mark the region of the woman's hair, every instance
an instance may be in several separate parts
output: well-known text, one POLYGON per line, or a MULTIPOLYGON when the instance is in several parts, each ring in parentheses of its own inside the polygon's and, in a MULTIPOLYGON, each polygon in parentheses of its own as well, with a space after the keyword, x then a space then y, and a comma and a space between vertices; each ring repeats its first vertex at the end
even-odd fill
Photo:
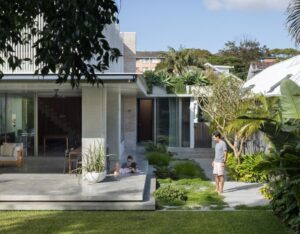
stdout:
POLYGON ((130 167, 136 169, 137 166, 135 162, 131 163, 130 167))

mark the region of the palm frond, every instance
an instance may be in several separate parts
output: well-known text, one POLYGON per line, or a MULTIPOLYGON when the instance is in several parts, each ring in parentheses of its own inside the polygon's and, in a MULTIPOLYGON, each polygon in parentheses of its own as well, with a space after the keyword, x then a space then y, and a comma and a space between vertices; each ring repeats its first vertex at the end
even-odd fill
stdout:
POLYGON ((300 0, 291 0, 287 10, 288 17, 287 18, 287 25, 289 32, 297 44, 299 44, 300 42, 300 0))

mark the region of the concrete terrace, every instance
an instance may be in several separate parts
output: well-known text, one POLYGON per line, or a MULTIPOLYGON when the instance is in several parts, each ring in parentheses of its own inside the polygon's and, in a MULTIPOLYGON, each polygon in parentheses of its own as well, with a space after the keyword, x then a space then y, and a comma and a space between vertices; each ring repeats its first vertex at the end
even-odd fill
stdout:
POLYGON ((86 181, 81 179, 81 176, 73 174, 63 174, 65 162, 65 157, 26 157, 24 166, 20 168, 14 167, 0 167, 0 210, 155 210, 155 201, 153 197, 153 192, 155 191, 156 181, 152 176, 151 171, 148 172, 148 163, 144 157, 143 152, 139 151, 130 152, 134 157, 141 172, 142 173, 132 174, 116 177, 108 174, 104 181, 94 184, 90 184, 86 181))
POLYGON ((103 182, 95 184, 89 184, 85 181, 81 180, 78 176, 66 174, 2 174, 0 177, 0 209, 3 210, 55 210, 82 210, 86 209, 91 210, 155 210, 155 203, 150 194, 155 187, 155 182, 150 176, 143 174, 124 176, 117 178, 113 176, 107 176, 103 182))

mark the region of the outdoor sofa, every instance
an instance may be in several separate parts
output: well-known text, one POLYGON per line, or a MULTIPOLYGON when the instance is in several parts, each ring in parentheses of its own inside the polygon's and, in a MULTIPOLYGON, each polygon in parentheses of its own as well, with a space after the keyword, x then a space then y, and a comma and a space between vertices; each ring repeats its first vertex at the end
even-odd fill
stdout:
POLYGON ((23 145, 24 144, 12 143, 3 143, 0 147, 0 166, 13 165, 20 167, 24 164, 23 145))

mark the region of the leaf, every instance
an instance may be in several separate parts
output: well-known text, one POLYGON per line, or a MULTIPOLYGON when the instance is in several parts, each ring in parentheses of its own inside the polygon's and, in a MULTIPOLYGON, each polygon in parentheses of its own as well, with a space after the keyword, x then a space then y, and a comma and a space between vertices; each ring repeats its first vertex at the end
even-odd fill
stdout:
POLYGON ((290 80, 284 80, 281 84, 281 104, 283 111, 282 110, 282 115, 284 119, 300 119, 300 88, 294 81, 290 80))

